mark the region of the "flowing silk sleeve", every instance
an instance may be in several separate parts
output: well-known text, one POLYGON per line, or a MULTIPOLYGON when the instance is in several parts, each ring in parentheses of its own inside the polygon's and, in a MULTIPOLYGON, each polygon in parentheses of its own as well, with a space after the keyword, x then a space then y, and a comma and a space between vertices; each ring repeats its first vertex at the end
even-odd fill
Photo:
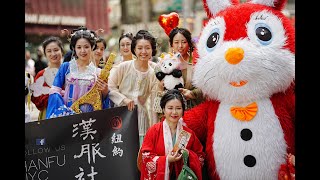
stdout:
POLYGON ((104 98, 102 102, 103 104, 103 109, 106 109, 111 108, 111 101, 109 97, 109 92, 107 96, 105 97, 107 98, 104 98))
POLYGON ((141 175, 140 179, 142 180, 147 179, 155 179, 164 180, 167 163, 167 159, 164 153, 160 155, 156 153, 156 149, 163 148, 163 152, 164 151, 164 147, 158 147, 157 144, 158 140, 162 140, 163 142, 163 136, 159 138, 159 131, 163 129, 158 128, 156 128, 160 126, 152 126, 147 132, 144 139, 141 149, 142 156, 141 175))
POLYGON ((119 106, 123 105, 121 104, 122 102, 126 97, 125 95, 121 93, 119 87, 123 79, 124 73, 128 72, 128 70, 123 64, 119 64, 119 65, 117 68, 110 72, 110 73, 108 81, 108 86, 110 91, 109 96, 112 101, 118 106, 119 106))
POLYGON ((58 117, 68 115, 74 114, 74 111, 73 111, 64 104, 64 101, 62 97, 61 92, 64 87, 66 74, 69 72, 69 62, 64 62, 60 67, 54 80, 53 85, 50 90, 49 94, 48 105, 46 113, 46 119, 58 117))
MULTIPOLYGON (((49 95, 47 94, 43 94, 41 95, 36 97, 32 95, 31 97, 31 101, 34 103, 37 108, 37 109, 41 111, 45 109, 48 103, 48 99, 49 95)), ((43 76, 45 70, 42 70, 38 72, 35 78, 34 83, 36 83, 38 78, 43 76)), ((45 83, 42 85, 45 86, 50 87, 45 83)))

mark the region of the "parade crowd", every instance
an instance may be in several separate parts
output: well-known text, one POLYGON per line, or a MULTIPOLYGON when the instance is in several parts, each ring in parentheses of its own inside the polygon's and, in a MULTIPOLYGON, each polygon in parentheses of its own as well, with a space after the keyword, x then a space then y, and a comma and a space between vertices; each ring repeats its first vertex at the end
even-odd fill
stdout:
POLYGON ((100 110, 121 107, 137 112, 137 122, 138 127, 139 147, 136 157, 130 157, 137 161, 136 168, 140 171, 140 180, 233 179, 277 179, 295 180, 295 30, 290 20, 281 12, 287 1, 283 0, 275 1, 256 0, 247 2, 204 0, 203 5, 209 19, 202 29, 196 47, 189 29, 178 27, 163 28, 168 35, 169 52, 158 53, 159 47, 157 40, 149 30, 139 29, 135 34, 128 32, 121 34, 118 40, 118 51, 105 55, 107 44, 100 34, 102 30, 95 30, 82 26, 72 30, 62 30, 69 43, 70 50, 66 53, 62 43, 62 37, 51 36, 45 39, 37 50, 37 58, 34 62, 30 57, 30 52, 26 50, 25 55, 25 123, 32 123, 30 108, 34 105, 40 113, 35 121, 50 121, 54 118, 68 116, 100 110))
MULTIPOLYGON (((204 158, 204 153, 202 145, 193 131, 185 126, 182 118, 184 111, 201 103, 204 99, 201 91, 192 85, 192 81, 195 45, 189 30, 177 27, 172 30, 169 35, 170 52, 166 52, 156 57, 158 46, 156 38, 147 30, 139 30, 134 36, 131 32, 122 34, 119 38, 119 50, 113 62, 108 79, 101 79, 100 74, 107 64, 108 58, 104 56, 107 45, 105 39, 98 35, 99 31, 90 30, 82 26, 71 31, 63 30, 70 43, 70 49, 66 54, 60 37, 52 36, 46 38, 38 49, 38 58, 35 62, 30 56, 30 51, 25 50, 25 123, 35 121, 30 115, 30 107, 34 104, 39 112, 36 121, 48 120, 58 117, 77 114, 71 106, 95 87, 100 93, 96 101, 102 104, 102 109, 125 106, 132 112, 137 106, 140 150, 139 168, 141 172, 141 178, 151 177, 155 179, 161 176, 176 180, 183 166, 182 155, 185 150, 189 156, 189 165, 199 179, 202 179, 202 169, 204 158), (188 134, 188 143, 177 149, 173 149, 177 139, 182 131, 188 134), (161 72, 163 76, 158 75, 163 67, 172 68, 173 64, 177 65, 172 70, 177 71, 179 75, 161 72), (160 157, 157 171, 151 171, 147 164, 154 163, 154 156, 160 157), (182 81, 179 86, 165 79, 164 76, 171 76, 182 81), (163 141, 158 141, 159 137, 163 141)), ((80 105, 81 113, 90 112, 95 110, 92 104, 85 103, 80 105)))

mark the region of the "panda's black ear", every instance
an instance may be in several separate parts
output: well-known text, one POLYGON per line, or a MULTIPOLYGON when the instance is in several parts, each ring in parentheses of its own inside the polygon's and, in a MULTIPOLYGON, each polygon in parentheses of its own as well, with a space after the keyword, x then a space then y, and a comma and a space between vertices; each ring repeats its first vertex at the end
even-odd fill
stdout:
POLYGON ((165 76, 166 75, 162 72, 158 72, 156 73, 156 77, 160 82, 165 76))
POLYGON ((182 71, 178 69, 174 69, 172 72, 173 77, 180 78, 182 75, 182 71))

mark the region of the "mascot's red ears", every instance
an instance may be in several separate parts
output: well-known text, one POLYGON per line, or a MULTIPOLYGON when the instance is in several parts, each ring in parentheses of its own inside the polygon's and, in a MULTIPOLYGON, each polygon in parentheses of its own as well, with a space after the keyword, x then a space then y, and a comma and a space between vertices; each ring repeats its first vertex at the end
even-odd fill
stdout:
MULTIPOLYGON (((206 11, 207 15, 209 18, 215 15, 219 12, 225 9, 231 5, 236 5, 240 3, 239 0, 202 0, 204 9, 206 11)), ((287 0, 250 0, 248 1, 255 4, 259 4, 269 6, 275 8, 273 9, 281 10, 284 8, 287 1, 287 0)))

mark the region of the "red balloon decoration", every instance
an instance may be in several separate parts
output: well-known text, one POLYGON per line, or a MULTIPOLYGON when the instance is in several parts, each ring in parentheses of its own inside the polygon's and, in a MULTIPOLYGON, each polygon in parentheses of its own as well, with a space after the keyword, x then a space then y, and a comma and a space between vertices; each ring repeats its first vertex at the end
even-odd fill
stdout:
POLYGON ((176 12, 172 12, 169 14, 163 14, 159 16, 158 21, 160 25, 165 31, 166 34, 169 35, 170 31, 174 28, 178 26, 179 22, 179 16, 176 12))

